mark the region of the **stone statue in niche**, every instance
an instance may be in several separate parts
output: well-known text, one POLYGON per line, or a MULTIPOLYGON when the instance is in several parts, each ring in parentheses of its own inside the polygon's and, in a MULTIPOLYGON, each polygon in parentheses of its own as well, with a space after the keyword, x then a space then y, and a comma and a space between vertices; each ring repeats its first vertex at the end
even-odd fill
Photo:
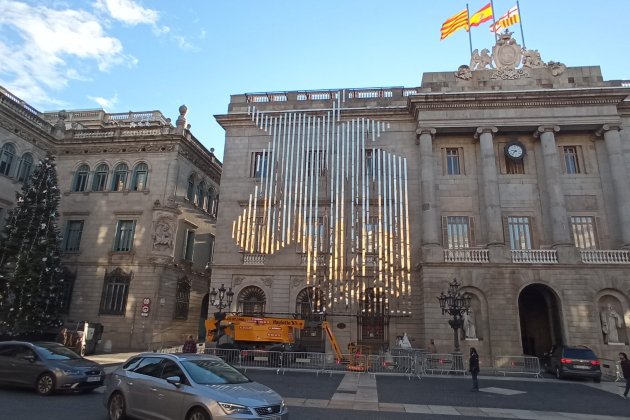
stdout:
POLYGON ((476 324, 474 312, 472 308, 468 310, 468 312, 463 314, 463 322, 464 334, 466 339, 477 339, 476 330, 476 324))
POLYGON ((160 251, 165 251, 169 250, 173 248, 173 244, 174 234, 172 225, 169 219, 161 218, 156 222, 153 237, 153 248, 160 251))
POLYGON ((621 317, 614 308, 612 304, 607 304, 605 308, 600 312, 600 319, 604 335, 604 339, 605 343, 609 344, 614 343, 619 343, 618 329, 622 327, 622 319, 621 317))

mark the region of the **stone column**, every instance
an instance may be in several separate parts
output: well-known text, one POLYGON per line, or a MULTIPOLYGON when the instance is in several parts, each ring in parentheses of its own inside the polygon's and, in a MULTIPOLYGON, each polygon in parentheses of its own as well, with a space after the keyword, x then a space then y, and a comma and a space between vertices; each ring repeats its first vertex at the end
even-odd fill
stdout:
POLYGON ((475 138, 479 138, 480 142, 482 173, 482 177, 484 196, 485 215, 486 219, 488 245, 504 245, 500 199, 497 172, 496 159, 493 141, 493 134, 499 130, 495 127, 480 127, 476 129, 475 138))
POLYGON ((164 195, 163 199, 165 204, 169 201, 173 200, 174 202, 176 193, 178 176, 179 176, 179 162, 177 156, 168 164, 167 176, 165 186, 164 195))
POLYGON ((422 206, 422 233, 421 237, 422 241, 422 246, 441 246, 440 235, 440 222, 436 199, 434 165, 434 159, 432 143, 433 137, 436 132, 436 128, 426 127, 420 127, 415 131, 419 139, 420 157, 420 178, 422 206))
POLYGON ((560 165, 554 133, 561 129, 557 126, 539 126, 533 136, 539 137, 542 145, 544 176, 546 184, 548 213, 551 217, 550 223, 552 228, 552 237, 553 245, 572 245, 572 242, 566 207, 565 198, 561 184, 561 172, 560 165))
POLYGON ((628 184, 628 175, 625 166, 621 144, 620 127, 612 125, 605 125, 595 133, 599 136, 603 135, 608 156, 613 186, 616 198, 616 204, 619 218, 618 222, 621 233, 622 244, 624 248, 630 247, 630 188, 628 184))

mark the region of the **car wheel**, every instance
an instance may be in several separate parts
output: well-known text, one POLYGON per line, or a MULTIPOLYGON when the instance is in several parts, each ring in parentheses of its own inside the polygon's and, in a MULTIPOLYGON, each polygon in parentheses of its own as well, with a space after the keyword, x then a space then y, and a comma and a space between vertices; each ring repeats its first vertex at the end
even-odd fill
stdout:
POLYGON ((122 394, 116 391, 110 398, 108 402, 108 412, 110 420, 122 420, 126 419, 126 407, 125 400, 122 394))
POLYGON ((54 376, 50 373, 44 373, 37 379, 36 386, 36 390, 38 394, 43 395, 49 395, 53 393, 55 389, 55 380, 54 376))
POLYGON ((186 417, 186 420, 211 420, 210 416, 202 409, 200 408, 196 408, 189 412, 187 419, 186 417))
POLYGON ((563 377, 563 376, 560 371, 560 369, 561 368, 557 367, 555 369, 555 375, 556 379, 562 379, 563 377))

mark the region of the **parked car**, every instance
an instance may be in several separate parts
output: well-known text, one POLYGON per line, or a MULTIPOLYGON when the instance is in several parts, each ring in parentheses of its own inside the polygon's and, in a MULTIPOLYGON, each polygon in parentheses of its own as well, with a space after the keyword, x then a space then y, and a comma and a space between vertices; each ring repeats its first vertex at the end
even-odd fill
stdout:
POLYGON ((103 403, 107 408, 110 420, 122 420, 128 416, 141 419, 188 420, 252 419, 281 420, 288 420, 288 410, 281 396, 271 389, 253 381, 219 357, 203 354, 172 354, 144 353, 133 357, 106 377, 103 403))
POLYGON ((102 366, 84 358, 60 344, 51 342, 0 341, 0 384, 14 386, 33 387, 40 395, 48 395, 60 390, 72 390, 88 392, 103 385, 105 374, 102 366))
POLYGON ((596 382, 601 382, 601 364, 598 358, 590 348, 583 346, 573 346, 561 345, 554 349, 548 356, 548 362, 546 362, 547 370, 555 375, 559 379, 567 377, 579 377, 592 379, 596 382))

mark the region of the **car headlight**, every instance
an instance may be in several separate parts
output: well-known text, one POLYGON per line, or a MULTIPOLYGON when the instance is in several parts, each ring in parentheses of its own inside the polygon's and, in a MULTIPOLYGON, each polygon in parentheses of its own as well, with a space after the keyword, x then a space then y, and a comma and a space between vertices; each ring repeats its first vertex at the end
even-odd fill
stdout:
POLYGON ((251 410, 247 407, 242 405, 235 404, 222 402, 218 402, 218 403, 224 411, 225 413, 229 415, 236 414, 252 414, 251 410))
POLYGON ((286 405, 283 399, 281 403, 281 408, 280 412, 284 412, 286 408, 286 405))
POLYGON ((69 375, 73 376, 80 375, 83 373, 79 370, 69 369, 61 369, 61 372, 65 375, 69 375))

